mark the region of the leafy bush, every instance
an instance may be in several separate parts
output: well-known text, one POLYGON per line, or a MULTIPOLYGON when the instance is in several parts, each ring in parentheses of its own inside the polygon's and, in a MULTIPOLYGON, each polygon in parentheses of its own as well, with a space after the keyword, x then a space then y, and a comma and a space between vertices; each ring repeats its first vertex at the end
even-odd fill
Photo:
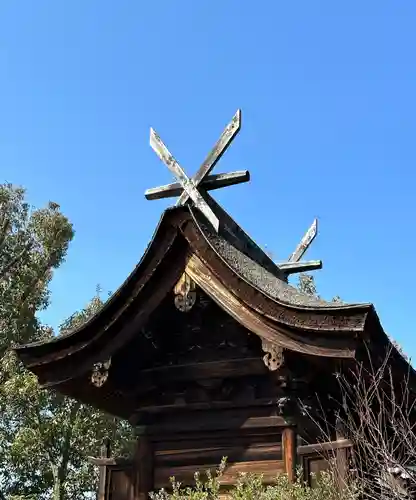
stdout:
MULTIPOLYGON (((290 483, 286 474, 281 474, 277 476, 273 484, 265 484, 261 475, 241 473, 238 478, 235 486, 226 491, 227 497, 231 500, 353 500, 352 489, 340 491, 334 473, 330 471, 322 472, 318 475, 313 477, 313 487, 308 486, 302 479, 301 470, 298 470, 298 480, 294 483, 290 483)), ((219 467, 214 474, 209 470, 205 472, 204 479, 199 472, 195 473, 195 483, 193 487, 183 486, 172 477, 170 492, 164 489, 150 494, 151 500, 219 500, 225 491, 221 491, 221 482, 226 466, 226 461, 224 458, 219 467)))

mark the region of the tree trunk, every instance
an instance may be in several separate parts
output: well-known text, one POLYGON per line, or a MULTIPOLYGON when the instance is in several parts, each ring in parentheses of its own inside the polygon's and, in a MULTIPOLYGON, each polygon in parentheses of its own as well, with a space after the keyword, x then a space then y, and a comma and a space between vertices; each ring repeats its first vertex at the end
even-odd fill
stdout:
POLYGON ((61 477, 60 470, 58 470, 58 472, 56 476, 54 476, 54 478, 53 497, 52 495, 53 500, 64 500, 65 497, 64 484, 61 477))
POLYGON ((53 467, 54 486, 53 487, 53 500, 65 500, 66 495, 65 492, 65 482, 67 475, 72 435, 74 422, 81 405, 78 401, 72 407, 68 419, 68 424, 62 445, 60 467, 53 467))

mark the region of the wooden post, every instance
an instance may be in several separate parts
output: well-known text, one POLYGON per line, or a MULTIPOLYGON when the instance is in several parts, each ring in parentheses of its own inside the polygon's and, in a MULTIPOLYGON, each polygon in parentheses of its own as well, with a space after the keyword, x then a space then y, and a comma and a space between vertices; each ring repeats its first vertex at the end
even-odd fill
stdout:
POLYGON ((136 450, 134 460, 134 474, 135 478, 134 485, 134 491, 133 500, 147 500, 149 494, 153 489, 154 485, 153 476, 153 452, 151 444, 147 436, 145 435, 140 435, 137 437, 136 450))
MULTIPOLYGON (((348 449, 344 447, 336 448, 336 468, 337 478, 340 489, 344 488, 346 486, 348 471, 348 449)), ((336 424, 336 441, 345 440, 345 434, 341 420, 337 417, 336 424)))
POLYGON ((286 427, 283 431, 282 437, 283 451, 283 457, 285 466, 285 470, 291 483, 294 483, 296 479, 297 451, 297 439, 295 427, 291 426, 292 427, 286 427))
MULTIPOLYGON (((99 475, 98 498, 98 500, 106 500, 107 478, 107 465, 100 465, 99 475)), ((101 458, 110 458, 110 441, 106 439, 106 442, 102 445, 100 454, 101 458)))

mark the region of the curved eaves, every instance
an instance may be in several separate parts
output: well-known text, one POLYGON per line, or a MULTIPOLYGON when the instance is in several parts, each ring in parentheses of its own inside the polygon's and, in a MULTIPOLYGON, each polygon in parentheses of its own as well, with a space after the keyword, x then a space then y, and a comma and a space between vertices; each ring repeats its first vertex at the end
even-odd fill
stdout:
POLYGON ((42 358, 44 362, 57 357, 61 358, 83 349, 109 329, 113 329, 114 325, 122 317, 129 305, 152 276, 172 246, 178 234, 178 226, 185 210, 175 209, 167 209, 162 216, 155 232, 145 252, 140 261, 129 276, 98 312, 93 316, 82 326, 64 335, 45 341, 36 342, 16 347, 15 351, 23 362, 31 364, 34 359, 42 358))
POLYGON ((313 336, 300 329, 288 328, 269 320, 255 311, 232 294, 226 285, 219 280, 196 255, 192 255, 187 263, 186 272, 197 285, 228 314, 249 331, 255 334, 268 344, 273 344, 285 349, 304 354, 322 357, 343 358, 354 358, 356 348, 356 339, 347 333, 336 335, 326 335, 322 332, 316 332, 313 336))
POLYGON ((197 213, 196 210, 191 210, 194 221, 200 232, 210 246, 227 265, 237 274, 251 285, 256 287, 261 292, 285 306, 292 308, 325 309, 329 311, 343 310, 360 307, 368 308, 372 305, 365 303, 363 304, 341 304, 334 302, 329 302, 314 296, 308 295, 301 292, 291 285, 275 276, 269 271, 266 270, 258 263, 249 257, 229 243, 226 238, 212 231, 212 230, 197 213))
MULTIPOLYGON (((97 332, 92 339, 81 348, 77 346, 57 350, 42 356, 37 356, 32 353, 18 353, 26 367, 37 375, 41 384, 61 384, 90 371, 94 363, 106 361, 142 330, 150 315, 170 292, 181 276, 185 267, 188 246, 186 241, 179 233, 162 260, 158 265, 151 265, 146 268, 143 278, 123 306, 123 310, 118 311, 118 317, 109 318, 106 327, 97 332), (148 273, 149 267, 154 272, 148 273)), ((153 260, 150 264, 156 264, 153 260)))
POLYGON ((264 269, 257 263, 230 244, 225 237, 213 232, 197 214, 195 209, 192 213, 195 224, 184 226, 185 236, 196 253, 215 275, 221 279, 231 291, 250 307, 269 319, 288 326, 309 330, 326 330, 330 332, 359 332, 363 331, 366 316, 371 308, 371 304, 340 304, 328 302, 307 295, 300 292, 293 287, 264 269))

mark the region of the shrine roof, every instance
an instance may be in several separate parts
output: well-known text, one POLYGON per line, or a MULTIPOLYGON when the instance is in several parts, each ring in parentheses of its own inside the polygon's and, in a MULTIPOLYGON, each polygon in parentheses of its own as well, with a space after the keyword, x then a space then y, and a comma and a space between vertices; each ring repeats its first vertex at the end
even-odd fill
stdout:
MULTIPOLYGON (((94 405, 127 418, 132 408, 123 409, 126 399, 107 383, 104 390, 89 388, 85 378, 95 365, 116 355, 138 336, 142 335, 148 319, 172 291, 185 270, 198 286, 226 312, 244 327, 268 343, 306 355, 343 359, 354 359, 361 341, 371 337, 378 345, 386 345, 388 341, 371 304, 342 304, 329 302, 306 295, 288 284, 270 264, 265 268, 252 252, 243 252, 225 235, 210 230, 194 208, 185 206, 165 210, 158 227, 141 260, 127 279, 106 303, 101 310, 79 329, 45 342, 38 342, 17 347, 15 351, 25 366, 37 375, 42 387, 55 387, 58 391, 94 405)), ((146 356, 138 351, 137 356, 146 356)))
MULTIPOLYGON (((169 208, 163 213, 156 230, 142 258, 130 275, 96 315, 81 327, 61 336, 45 341, 41 341, 17 347, 16 352, 27 362, 47 352, 51 353, 64 347, 68 348, 73 344, 81 344, 86 346, 93 337, 98 338, 115 319, 121 321, 122 314, 141 292, 144 284, 161 271, 171 275, 161 280, 169 283, 162 294, 168 293, 183 272, 190 254, 197 254, 212 270, 213 274, 221 280, 226 278, 220 275, 225 268, 240 284, 240 295, 247 306, 259 311, 261 307, 251 302, 246 291, 249 287, 258 298, 265 297, 281 307, 291 310, 307 313, 315 311, 327 319, 327 313, 334 317, 345 314, 352 322, 327 322, 327 327, 320 325, 312 318, 308 324, 308 316, 298 324, 304 329, 349 332, 363 330, 366 315, 372 308, 371 304, 343 304, 326 301, 301 292, 286 282, 278 266, 261 250, 240 236, 231 235, 228 230, 223 233, 213 231, 194 207, 185 206, 169 208), (242 289, 244 282, 246 289, 242 289)), ((281 323, 294 327, 281 315, 281 323)), ((263 315, 268 316, 264 310, 263 315)))
MULTIPOLYGON (((210 195, 208 191, 249 181, 249 171, 209 175, 240 129, 241 113, 239 109, 194 176, 190 178, 171 154, 156 132, 151 128, 150 145, 175 178, 177 182, 145 191, 146 199, 155 199, 179 196, 175 207, 165 211, 142 258, 130 275, 105 304, 101 310, 78 329, 50 340, 16 347, 16 352, 25 366, 37 375, 42 386, 55 387, 58 391, 123 416, 130 415, 135 403, 122 395, 116 380, 109 380, 102 389, 91 388, 85 377, 99 365, 109 364, 114 356, 119 366, 124 364, 131 354, 129 369, 134 372, 139 364, 146 365, 146 348, 138 345, 145 336, 145 331, 156 315, 164 321, 161 334, 165 339, 169 336, 170 320, 163 316, 172 309, 171 294, 175 305, 186 308, 188 299, 196 300, 196 289, 218 307, 214 321, 218 310, 247 334, 254 333, 263 349, 286 350, 315 358, 355 359, 366 339, 377 349, 390 343, 371 304, 347 304, 331 302, 303 293, 288 283, 289 274, 322 268, 321 261, 300 261, 318 232, 316 219, 286 263, 277 264, 250 238, 210 195)), ((227 329, 219 326, 219 334, 227 337, 227 329)))
MULTIPOLYGON (((219 256, 232 268, 235 273, 266 295, 276 300, 289 306, 296 306, 310 308, 319 308, 344 309, 358 306, 363 307, 370 306, 370 304, 342 304, 338 302, 327 301, 312 295, 304 293, 288 283, 284 274, 275 263, 271 261, 265 252, 258 248, 256 253, 253 252, 249 255, 240 249, 242 245, 233 245, 227 237, 212 230, 209 225, 205 223, 203 218, 194 210, 190 208, 193 218, 201 233, 219 256)), ((244 234, 239 236, 241 244, 245 245, 244 234)))

